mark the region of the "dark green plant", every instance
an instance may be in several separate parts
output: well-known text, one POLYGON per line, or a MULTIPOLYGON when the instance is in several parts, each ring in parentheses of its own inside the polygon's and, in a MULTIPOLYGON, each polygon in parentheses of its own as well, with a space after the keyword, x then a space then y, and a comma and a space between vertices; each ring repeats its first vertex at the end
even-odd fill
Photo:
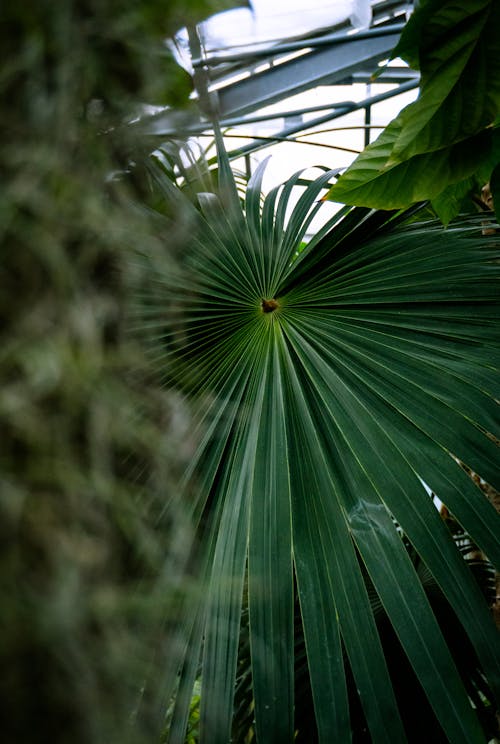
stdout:
POLYGON ((184 393, 201 405, 198 428, 202 441, 186 477, 191 494, 198 492, 191 511, 195 532, 190 567, 200 583, 200 591, 178 616, 184 640, 169 667, 170 685, 178 688, 169 741, 182 742, 195 681, 201 673, 200 741, 230 741, 234 715, 253 713, 257 742, 309 740, 295 719, 296 658, 294 646, 303 633, 318 740, 347 742, 358 729, 361 709, 373 742, 414 740, 390 680, 383 637, 370 598, 371 585, 415 677, 436 719, 428 739, 483 743, 484 734, 426 592, 396 522, 436 583, 475 652, 489 688, 499 695, 500 650, 493 620, 483 597, 422 483, 429 485, 493 562, 498 562, 499 515, 454 458, 498 486, 498 449, 490 434, 498 430, 498 237, 483 234, 478 218, 463 219, 447 230, 432 222, 406 224, 410 215, 349 208, 334 217, 298 252, 331 174, 325 173, 307 188, 288 216, 289 199, 300 173, 262 198, 260 189, 265 165, 258 168, 249 184, 243 210, 219 137, 219 192, 199 195, 201 215, 158 169, 152 172, 168 200, 184 202, 198 228, 178 270, 159 275, 159 303, 149 308, 149 322, 164 340, 164 368, 174 379, 181 368, 184 393), (234 709, 234 695, 242 658, 251 658, 252 704, 234 709), (248 606, 248 627, 240 632, 242 608, 248 606), (349 700, 353 682, 360 701, 349 700))

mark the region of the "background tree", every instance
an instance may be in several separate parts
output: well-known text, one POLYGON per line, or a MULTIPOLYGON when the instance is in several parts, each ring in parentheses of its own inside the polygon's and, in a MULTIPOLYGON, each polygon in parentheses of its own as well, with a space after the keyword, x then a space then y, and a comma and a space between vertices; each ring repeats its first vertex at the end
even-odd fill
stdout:
POLYGON ((155 741, 162 724, 147 703, 147 694, 132 726, 146 669, 161 669, 162 651, 171 635, 158 635, 183 551, 181 514, 173 536, 168 525, 155 527, 157 513, 171 492, 175 475, 190 455, 188 411, 173 392, 161 388, 155 370, 145 363, 144 349, 129 329, 130 282, 142 271, 129 260, 139 245, 166 268, 173 259, 172 245, 182 246, 186 229, 180 213, 167 243, 159 243, 150 219, 130 206, 143 198, 141 179, 116 178, 144 156, 147 147, 125 123, 143 103, 182 105, 192 83, 169 57, 163 40, 183 24, 216 9, 211 0, 144 0, 122 3, 114 0, 30 1, 0 5, 0 36, 2 49, 0 162, 1 166, 0 415, 1 633, 0 641, 2 736, 6 741, 94 743, 155 741), (158 584, 161 566, 166 580, 158 584))

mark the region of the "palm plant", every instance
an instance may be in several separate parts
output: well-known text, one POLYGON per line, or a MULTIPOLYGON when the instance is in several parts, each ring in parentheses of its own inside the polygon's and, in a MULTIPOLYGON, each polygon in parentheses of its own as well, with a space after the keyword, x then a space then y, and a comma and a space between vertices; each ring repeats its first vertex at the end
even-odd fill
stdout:
POLYGON ((190 210, 195 231, 190 249, 168 275, 159 274, 157 301, 149 302, 147 323, 161 339, 161 362, 170 383, 181 387, 198 408, 197 451, 180 493, 195 533, 187 573, 197 580, 179 608, 179 638, 171 655, 168 682, 175 695, 168 741, 183 742, 194 682, 201 677, 201 742, 225 742, 255 735, 260 744, 301 741, 346 742, 361 736, 360 715, 373 742, 415 741, 398 698, 398 683, 390 670, 378 607, 436 720, 436 741, 484 742, 484 733, 472 704, 471 688, 460 676, 426 584, 430 580, 450 609, 472 650, 487 691, 500 692, 500 648, 488 605, 428 493, 430 487, 481 549, 497 564, 499 556, 499 515, 460 463, 498 487, 498 448, 493 437, 498 425, 498 314, 499 236, 483 235, 477 218, 462 218, 445 230, 434 222, 419 221, 418 209, 401 213, 345 208, 302 246, 332 174, 327 171, 308 185, 289 214, 290 198, 301 172, 263 197, 261 187, 265 163, 256 170, 241 202, 219 134, 219 193, 200 193, 198 210, 158 167, 151 168, 154 179, 171 204, 190 210), (313 732, 300 721, 304 707, 299 689, 307 688, 314 707, 313 732))

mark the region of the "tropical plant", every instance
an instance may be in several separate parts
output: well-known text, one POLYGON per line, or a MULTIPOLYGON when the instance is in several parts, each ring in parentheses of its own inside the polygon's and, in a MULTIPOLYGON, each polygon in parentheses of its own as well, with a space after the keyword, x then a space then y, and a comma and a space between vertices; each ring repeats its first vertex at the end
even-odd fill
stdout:
POLYGON ((500 645, 489 609, 451 534, 427 492, 430 487, 480 548, 498 564, 500 516, 460 464, 464 463, 488 483, 499 487, 498 448, 493 436, 498 429, 498 314, 499 243, 497 234, 484 235, 478 217, 461 218, 445 231, 439 223, 419 221, 418 207, 403 213, 344 208, 310 239, 308 232, 332 173, 324 172, 306 188, 291 211, 290 200, 301 173, 262 196, 263 163, 248 184, 243 207, 218 133, 219 193, 200 193, 197 207, 154 165, 151 176, 172 207, 180 203, 192 216, 193 239, 179 266, 157 275, 158 297, 142 309, 161 344, 160 361, 167 378, 198 406, 197 450, 178 498, 186 503, 196 533, 186 571, 199 582, 182 600, 178 618, 179 638, 166 675, 176 698, 169 724, 169 742, 183 742, 195 682, 201 678, 200 741, 245 741, 255 734, 259 743, 352 741, 398 742, 419 740, 401 706, 399 682, 387 654, 386 630, 400 650, 395 665, 407 665, 417 681, 414 688, 433 712, 429 741, 484 742, 485 732, 470 700, 491 702, 500 690, 500 645), (462 678, 452 654, 447 626, 451 618, 470 646, 476 682, 462 678), (449 610, 445 624, 428 588, 431 583, 449 610), (312 722, 303 712, 311 699, 314 707, 312 722))
POLYGON ((401 38, 392 54, 392 58, 402 57, 413 68, 421 72, 420 94, 417 100, 403 109, 374 142, 364 150, 330 191, 329 198, 343 203, 384 209, 401 208, 424 199, 431 199, 437 215, 446 224, 459 213, 466 197, 479 192, 484 184, 491 179, 494 198, 500 203, 499 183, 500 145, 499 117, 500 113, 500 42, 496 30, 500 23, 500 4, 495 0, 475 0, 462 4, 447 0, 422 0, 404 28, 401 38))

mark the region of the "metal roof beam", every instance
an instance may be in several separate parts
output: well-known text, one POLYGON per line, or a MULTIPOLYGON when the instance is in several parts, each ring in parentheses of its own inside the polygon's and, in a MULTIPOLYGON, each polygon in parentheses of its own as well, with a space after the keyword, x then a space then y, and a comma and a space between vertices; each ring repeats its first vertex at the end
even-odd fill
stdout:
POLYGON ((358 110, 365 109, 373 105, 389 99, 400 94, 416 88, 419 84, 419 79, 415 79, 402 84, 398 88, 373 96, 371 96, 359 102, 342 104, 340 108, 312 120, 304 121, 294 125, 286 127, 280 131, 273 135, 261 138, 257 138, 245 145, 235 150, 228 152, 229 159, 233 159, 247 155, 281 141, 289 141, 293 135, 306 130, 312 129, 324 123, 340 118, 346 114, 358 110))
POLYGON ((249 77, 216 90, 219 116, 223 118, 257 110, 263 107, 320 85, 331 84, 349 80, 355 72, 364 72, 371 68, 375 69, 379 61, 388 57, 399 39, 400 31, 388 27, 385 35, 359 39, 354 36, 348 40, 330 47, 317 49, 260 72, 254 73, 249 77))
MULTIPOLYGON (((195 57, 192 61, 193 68, 206 67, 214 67, 221 64, 228 64, 246 61, 250 63, 260 60, 273 60, 278 56, 309 48, 313 49, 322 47, 331 46, 353 40, 364 40, 386 35, 388 26, 380 26, 357 32, 349 37, 345 32, 338 32, 315 37, 308 37, 295 41, 270 44, 261 49, 255 48, 224 55, 216 54, 195 57)), ((406 24, 403 23, 390 25, 391 30, 395 33, 401 32, 406 24)))
MULTIPOLYGON (((310 112, 328 111, 328 113, 312 121, 303 121, 292 128, 288 127, 276 133, 276 139, 272 140, 273 134, 266 138, 265 142, 257 141, 247 146, 252 151, 266 146, 274 141, 280 141, 288 136, 340 117, 348 113, 365 108, 418 87, 419 81, 418 74, 414 74, 410 79, 389 91, 369 97, 359 102, 348 101, 342 102, 333 102, 291 110, 252 116, 227 117, 219 121, 222 127, 236 127, 263 121, 275 119, 287 119, 310 112)), ((194 112, 183 112, 167 110, 150 117, 145 117, 135 125, 142 128, 145 135, 169 137, 199 135, 209 132, 213 125, 208 121, 195 120, 194 112)), ((234 152, 230 156, 237 156, 234 152)))

